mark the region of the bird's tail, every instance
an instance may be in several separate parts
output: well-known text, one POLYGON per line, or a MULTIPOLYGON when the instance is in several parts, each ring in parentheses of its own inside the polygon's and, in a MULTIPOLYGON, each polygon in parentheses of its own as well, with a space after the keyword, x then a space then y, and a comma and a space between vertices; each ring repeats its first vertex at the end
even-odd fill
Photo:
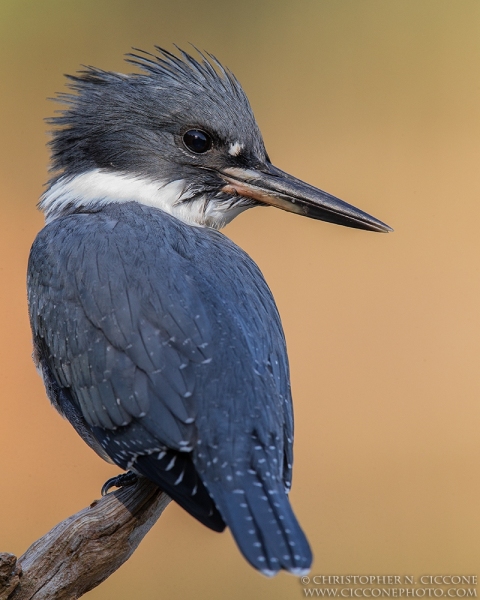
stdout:
POLYGON ((273 489, 252 472, 241 477, 250 481, 242 481, 241 488, 226 490, 225 486, 212 484, 207 486, 224 520, 230 529, 241 552, 250 564, 267 576, 273 576, 280 570, 284 569, 296 575, 302 575, 309 571, 312 561, 312 553, 305 535, 299 525, 293 512, 283 485, 279 482, 273 489))

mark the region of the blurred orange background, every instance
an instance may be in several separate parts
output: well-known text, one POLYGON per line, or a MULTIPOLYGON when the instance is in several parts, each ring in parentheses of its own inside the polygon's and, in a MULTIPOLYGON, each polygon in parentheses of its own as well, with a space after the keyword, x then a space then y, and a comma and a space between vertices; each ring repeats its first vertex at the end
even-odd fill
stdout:
MULTIPOLYGON (((480 267, 478 223, 480 215, 480 3, 476 0, 268 0, 264 1, 110 0, 2 0, 0 4, 1 123, 0 342, 0 550, 19 554, 56 523, 97 499, 102 482, 119 471, 102 462, 51 408, 33 365, 25 296, 25 270, 30 246, 43 221, 35 206, 47 176, 46 127, 42 120, 56 109, 46 98, 65 88, 62 73, 73 73, 83 64, 130 72, 122 57, 133 46, 152 51, 153 45, 194 44, 213 53, 234 71, 249 96, 273 163, 281 168, 369 212, 395 228, 394 234, 382 235, 341 228, 270 209, 248 211, 224 230, 259 263, 279 305, 289 346, 296 417, 295 467, 292 503, 316 553, 312 574, 480 574, 480 380, 480 267)), ((304 597, 298 578, 283 574, 269 581, 247 566, 228 534, 213 534, 172 504, 127 563, 87 598, 124 600, 257 598, 281 600, 304 597)))

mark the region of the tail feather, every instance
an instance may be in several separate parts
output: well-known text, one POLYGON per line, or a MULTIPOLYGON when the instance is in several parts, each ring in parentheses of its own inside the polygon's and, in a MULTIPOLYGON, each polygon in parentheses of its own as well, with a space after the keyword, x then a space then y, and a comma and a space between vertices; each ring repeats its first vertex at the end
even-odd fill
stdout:
POLYGON ((210 492, 214 498, 221 514, 230 529, 241 552, 250 564, 267 576, 272 576, 283 569, 297 575, 304 574, 309 570, 312 560, 312 555, 308 542, 293 513, 287 496, 281 484, 275 489, 267 490, 263 483, 255 476, 249 476, 250 481, 244 481, 242 487, 231 491, 209 487, 210 492))

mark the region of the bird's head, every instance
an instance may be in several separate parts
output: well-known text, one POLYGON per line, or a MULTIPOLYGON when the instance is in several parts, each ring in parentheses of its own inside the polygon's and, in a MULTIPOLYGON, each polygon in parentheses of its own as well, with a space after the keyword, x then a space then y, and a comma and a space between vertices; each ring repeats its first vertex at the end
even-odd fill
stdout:
POLYGON ((302 215, 347 226, 375 231, 391 231, 387 225, 334 197, 287 174, 272 165, 266 152, 262 137, 247 98, 236 78, 212 56, 199 53, 199 60, 180 50, 180 57, 158 47, 157 56, 141 51, 127 56, 129 62, 141 67, 143 73, 127 75, 104 71, 90 67, 75 76, 68 76, 73 93, 60 94, 59 100, 68 106, 60 114, 49 121, 55 126, 51 143, 53 177, 40 203, 48 221, 70 212, 90 210, 111 202, 138 201, 161 209, 190 224, 220 228, 245 209, 261 205, 270 205, 302 215))

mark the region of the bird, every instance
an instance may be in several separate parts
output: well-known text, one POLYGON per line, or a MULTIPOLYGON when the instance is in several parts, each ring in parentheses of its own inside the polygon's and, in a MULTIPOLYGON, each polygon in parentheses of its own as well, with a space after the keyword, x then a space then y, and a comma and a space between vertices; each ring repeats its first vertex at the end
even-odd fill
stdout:
POLYGON ((68 77, 69 90, 56 96, 64 107, 51 118, 51 177, 38 204, 46 219, 31 248, 27 274, 28 302, 35 361, 51 403, 98 455, 136 477, 148 478, 202 524, 219 533, 228 526, 241 553, 253 567, 268 577, 284 570, 297 575, 309 572, 313 554, 289 502, 293 457, 293 415, 288 358, 284 333, 274 298, 257 264, 219 230, 247 208, 271 206, 296 214, 336 224, 377 232, 392 231, 389 226, 355 207, 280 170, 272 164, 246 94, 235 76, 209 52, 169 50, 156 46, 152 53, 134 48, 125 58, 137 71, 126 75, 89 66, 68 77))

